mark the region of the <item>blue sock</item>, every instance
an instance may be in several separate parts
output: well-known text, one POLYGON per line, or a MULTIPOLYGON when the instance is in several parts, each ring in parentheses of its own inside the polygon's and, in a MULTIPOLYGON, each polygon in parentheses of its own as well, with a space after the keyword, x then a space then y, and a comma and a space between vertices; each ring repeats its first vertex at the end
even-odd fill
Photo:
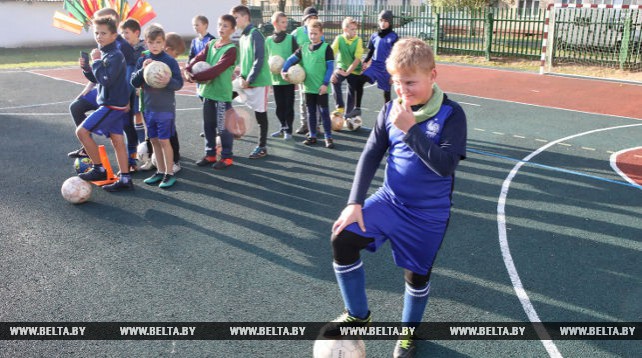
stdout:
POLYGON ((422 288, 418 289, 411 287, 407 282, 405 286, 404 301, 402 316, 402 323, 404 326, 417 327, 422 320, 426 305, 427 305, 430 289, 430 281, 422 288))
POLYGON ((346 308, 351 316, 363 319, 367 317, 369 311, 368 306, 365 288, 365 272, 362 261, 360 259, 356 262, 349 265, 340 265, 333 263, 335 274, 344 302, 346 308))

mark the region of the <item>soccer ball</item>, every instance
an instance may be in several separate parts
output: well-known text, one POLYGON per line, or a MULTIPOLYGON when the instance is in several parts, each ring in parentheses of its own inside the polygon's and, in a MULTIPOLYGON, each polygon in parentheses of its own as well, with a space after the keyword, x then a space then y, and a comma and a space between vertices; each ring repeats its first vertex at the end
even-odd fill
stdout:
POLYGON ((84 202, 88 200, 91 196, 92 188, 90 183, 76 176, 69 178, 65 180, 61 188, 61 193, 64 199, 71 203, 75 204, 79 204, 84 202))
POLYGON ((212 67, 208 62, 204 61, 199 61, 192 65, 192 73, 195 74, 205 71, 211 68, 212 67))
POLYGON ((154 88, 165 88, 171 78, 171 70, 168 65, 163 62, 159 61, 153 61, 147 65, 144 70, 143 75, 145 82, 150 86, 154 88), (163 74, 167 75, 167 80, 163 81, 159 80, 158 76, 163 74))
POLYGON ((315 341, 313 352, 313 358, 366 358, 366 351, 365 344, 363 340, 344 339, 332 340, 319 339, 315 341))
POLYGON ((74 168, 77 174, 79 174, 84 173, 88 171, 92 168, 93 164, 92 160, 88 157, 84 157, 80 158, 76 158, 74 162, 74 168))
POLYGON ((151 159, 150 158, 148 145, 147 141, 142 141, 144 142, 139 143, 137 147, 137 159, 142 162, 146 162, 151 159))
POLYGON ((241 78, 240 76, 235 78, 232 82, 232 87, 233 91, 237 93, 238 96, 233 99, 237 102, 242 104, 246 102, 247 98, 247 94, 246 96, 244 89, 242 87, 242 76, 241 78))
POLYGON ((287 72, 287 77, 290 83, 296 84, 300 84, 304 82, 306 75, 304 70, 303 67, 298 64, 295 65, 290 67, 287 72))
POLYGON ((343 129, 345 122, 345 121, 342 115, 338 114, 336 114, 331 117, 332 129, 334 131, 339 131, 343 129))
POLYGON ((362 125, 362 119, 359 115, 355 117, 346 119, 345 122, 346 128, 351 131, 355 131, 359 129, 362 125))
MULTIPOLYGON (((199 61, 192 65, 192 73, 195 74, 205 71, 211 68, 212 67, 208 62, 204 61, 199 61)), ((211 80, 207 81, 203 83, 207 84, 211 82, 211 80)))
POLYGON ((225 126, 228 131, 233 134, 235 139, 239 139, 252 129, 253 129, 253 124, 254 122, 253 117, 250 112, 242 107, 232 107, 225 112, 225 126))
POLYGON ((268 63, 270 70, 270 72, 277 75, 281 73, 282 68, 285 61, 281 56, 277 55, 273 55, 268 59, 268 63))

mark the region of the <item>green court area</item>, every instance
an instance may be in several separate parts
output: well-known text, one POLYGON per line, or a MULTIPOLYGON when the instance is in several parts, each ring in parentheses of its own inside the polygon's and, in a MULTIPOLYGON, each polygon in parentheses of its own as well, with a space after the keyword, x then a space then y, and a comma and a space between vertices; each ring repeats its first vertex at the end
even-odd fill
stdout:
MULTIPOLYGON (((301 145, 302 135, 292 142, 268 138, 268 157, 256 160, 246 158, 257 142, 254 131, 234 143, 234 166, 220 172, 192 164, 203 155, 201 102, 192 95, 177 95, 177 121, 183 168, 173 189, 163 190, 141 183, 151 172, 136 173, 134 192, 110 194, 95 188, 89 203, 71 206, 59 195, 62 182, 75 173, 66 153, 79 147, 67 107, 83 86, 23 71, 0 72, 0 157, 3 170, 0 191, 0 322, 326 322, 344 310, 333 272, 329 238, 332 224, 346 203, 357 161, 369 130, 335 133, 336 150, 301 145)), ((424 318, 429 328, 432 322, 594 322, 641 322, 642 270, 640 264, 642 230, 641 187, 626 182, 609 166, 612 153, 640 145, 642 122, 631 118, 550 108, 456 93, 449 95, 461 103, 468 117, 468 158, 460 164, 456 179, 453 212, 448 232, 433 271, 431 297, 424 318)), ((0 356, 52 356, 311 357, 313 342, 309 340, 0 340, 0 356)), ((433 340, 420 342, 419 357, 641 357, 639 340, 519 340, 433 340)), ((375 322, 397 322, 401 315, 404 287, 402 270, 394 266, 388 244, 377 254, 364 253, 369 300, 375 322)), ((371 86, 365 90, 363 120, 371 128, 383 103, 380 91, 371 86)), ((390 357, 395 340, 366 340, 367 357, 390 357)), ((278 128, 273 102, 268 112, 271 133, 278 128)), ((372 192, 383 182, 382 169, 372 184, 372 192)), ((104 142, 115 166, 109 143, 104 142)))

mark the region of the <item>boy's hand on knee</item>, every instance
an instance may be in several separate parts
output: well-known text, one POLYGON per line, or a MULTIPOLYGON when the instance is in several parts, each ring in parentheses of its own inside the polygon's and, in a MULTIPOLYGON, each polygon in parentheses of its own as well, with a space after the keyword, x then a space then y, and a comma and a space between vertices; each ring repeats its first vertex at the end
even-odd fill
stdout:
POLYGON ((359 203, 346 206, 337 220, 333 223, 332 231, 334 235, 338 235, 346 227, 352 223, 357 222, 360 228, 363 232, 367 232, 366 231, 365 225, 363 220, 362 207, 359 203))

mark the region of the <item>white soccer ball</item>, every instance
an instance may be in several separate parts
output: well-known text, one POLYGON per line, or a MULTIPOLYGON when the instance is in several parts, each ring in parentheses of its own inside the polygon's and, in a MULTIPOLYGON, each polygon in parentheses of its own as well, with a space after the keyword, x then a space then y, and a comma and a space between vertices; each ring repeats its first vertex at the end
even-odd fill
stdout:
POLYGON ((211 68, 212 67, 208 62, 204 61, 199 61, 192 65, 192 73, 195 74, 205 71, 211 68))
POLYGON ((79 204, 87 201, 91 197, 92 188, 90 183, 76 176, 66 179, 61 188, 61 193, 64 199, 71 203, 75 204, 79 204))
POLYGON ((143 76, 146 83, 150 86, 154 88, 162 88, 166 87, 169 82, 171 78, 171 70, 169 66, 163 62, 159 61, 153 61, 144 68, 143 76), (167 74, 167 80, 163 81, 159 80, 157 76, 161 74, 167 74))
POLYGON ((242 88, 242 84, 243 78, 239 76, 235 78, 232 82, 232 87, 233 91, 237 93, 238 96, 234 99, 236 102, 241 104, 245 103, 247 99, 247 95, 245 93, 244 89, 242 88))
POLYGON ((285 61, 281 56, 277 55, 273 55, 268 59, 268 63, 270 70, 271 73, 276 74, 280 74, 283 67, 283 65, 285 61))
POLYGON ((366 358, 366 350, 364 340, 343 339, 333 340, 319 339, 315 341, 313 352, 313 358, 366 358))
POLYGON ((140 142, 137 147, 137 159, 142 162, 147 162, 150 158, 148 147, 148 143, 146 141, 140 142))
POLYGON ((300 84, 304 82, 306 75, 304 70, 302 66, 298 64, 295 65, 290 67, 287 72, 287 77, 290 83, 296 84, 300 84))
POLYGON ((350 130, 351 131, 355 131, 359 129, 362 125, 362 119, 359 115, 355 117, 346 119, 345 122, 346 129, 350 130))

